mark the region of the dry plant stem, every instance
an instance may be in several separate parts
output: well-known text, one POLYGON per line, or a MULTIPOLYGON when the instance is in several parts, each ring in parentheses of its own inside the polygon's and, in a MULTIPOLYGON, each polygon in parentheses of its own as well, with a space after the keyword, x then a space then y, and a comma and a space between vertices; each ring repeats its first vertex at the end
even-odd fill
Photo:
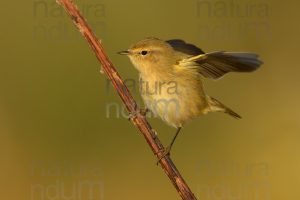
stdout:
MULTIPOLYGON (((57 3, 63 6, 66 11, 69 15, 76 26, 83 35, 93 50, 97 58, 102 65, 103 70, 110 80, 117 91, 122 100, 126 107, 129 113, 137 113, 139 109, 136 103, 128 89, 125 85, 112 63, 105 52, 103 47, 85 20, 81 15, 77 7, 72 0, 57 0, 57 3)), ((196 198, 190 189, 177 169, 173 162, 168 155, 163 158, 160 161, 161 166, 164 170, 180 195, 182 199, 187 200, 196 200, 196 198)), ((132 119, 132 121, 139 130, 142 133, 153 152, 158 158, 163 155, 164 148, 160 141, 145 118, 141 115, 135 115, 132 119)))

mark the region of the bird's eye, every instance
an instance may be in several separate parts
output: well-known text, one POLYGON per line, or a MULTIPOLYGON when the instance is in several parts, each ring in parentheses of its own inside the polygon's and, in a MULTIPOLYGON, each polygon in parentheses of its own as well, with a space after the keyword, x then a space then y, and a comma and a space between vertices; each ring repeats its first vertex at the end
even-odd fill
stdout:
POLYGON ((143 55, 147 55, 148 53, 148 51, 142 51, 141 54, 143 55))

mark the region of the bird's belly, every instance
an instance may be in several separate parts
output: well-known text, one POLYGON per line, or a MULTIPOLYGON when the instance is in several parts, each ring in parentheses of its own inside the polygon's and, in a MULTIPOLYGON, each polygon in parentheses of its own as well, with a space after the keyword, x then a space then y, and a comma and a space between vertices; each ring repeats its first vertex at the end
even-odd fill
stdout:
POLYGON ((141 87, 141 93, 143 98, 146 105, 153 113, 161 118, 165 121, 170 125, 176 127, 182 127, 184 123, 200 115, 205 113, 207 109, 207 104, 206 97, 202 89, 198 87, 194 87, 190 85, 187 88, 186 84, 179 84, 175 85, 169 84, 165 84, 160 87, 156 85, 146 85, 143 87, 141 87))

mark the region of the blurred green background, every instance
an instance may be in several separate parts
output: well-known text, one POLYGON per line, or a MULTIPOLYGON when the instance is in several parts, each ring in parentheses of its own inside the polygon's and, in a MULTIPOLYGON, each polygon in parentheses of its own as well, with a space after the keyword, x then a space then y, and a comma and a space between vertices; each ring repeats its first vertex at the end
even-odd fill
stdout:
MULTIPOLYGON (((299 1, 230 0, 146 1, 80 0, 76 2, 103 43, 110 57, 138 101, 141 102, 137 89, 137 73, 127 58, 119 56, 116 52, 127 48, 130 44, 148 36, 154 36, 164 39, 181 38, 198 45, 205 51, 227 50, 232 51, 250 51, 258 53, 265 63, 260 70, 250 74, 230 74, 217 82, 209 80, 205 81, 207 92, 221 101, 243 116, 243 120, 235 120, 223 114, 209 114, 186 125, 172 152, 172 157, 197 197, 203 200, 267 200, 300 199, 299 187, 300 183, 300 111, 299 76, 300 70, 298 62, 299 42, 299 1)), ((1 1, 1 18, 0 118, 0 198, 8 200, 65 200, 98 199, 102 200, 129 199, 181 199, 161 169, 155 165, 156 160, 145 141, 132 124, 124 118, 128 113, 121 111, 122 105, 119 98, 104 76, 99 74, 100 66, 89 47, 60 7, 53 0, 1 1), (110 105, 118 105, 111 109, 110 105)), ((149 119, 164 143, 169 143, 175 130, 158 119, 149 119)))

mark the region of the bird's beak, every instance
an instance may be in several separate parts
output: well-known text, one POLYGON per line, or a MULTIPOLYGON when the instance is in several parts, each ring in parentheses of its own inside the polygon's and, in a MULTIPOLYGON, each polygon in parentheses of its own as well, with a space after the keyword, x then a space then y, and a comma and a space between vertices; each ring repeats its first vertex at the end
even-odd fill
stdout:
POLYGON ((118 54, 123 55, 129 55, 131 53, 127 50, 123 51, 118 52, 118 54))

